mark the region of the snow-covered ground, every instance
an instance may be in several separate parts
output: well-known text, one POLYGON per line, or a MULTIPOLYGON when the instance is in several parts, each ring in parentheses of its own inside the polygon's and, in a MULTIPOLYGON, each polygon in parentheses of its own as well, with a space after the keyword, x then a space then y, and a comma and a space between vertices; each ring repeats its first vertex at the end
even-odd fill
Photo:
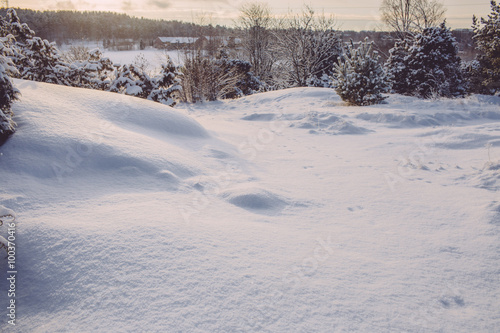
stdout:
POLYGON ((150 70, 156 70, 161 69, 161 64, 166 63, 167 56, 177 65, 182 65, 184 62, 183 53, 176 50, 160 50, 153 48, 148 48, 144 50, 117 51, 103 50, 103 56, 107 57, 111 60, 116 64, 132 64, 138 60, 142 58, 146 60, 149 64, 150 70))
MULTIPOLYGON (((16 212, 17 230, 17 332, 493 332, 500 330, 500 97, 475 96, 454 100, 425 101, 391 94, 387 104, 368 107, 346 107, 332 89, 298 88, 254 95, 237 100, 180 106, 176 109, 123 95, 16 80, 23 97, 13 105, 19 130, 0 149, 0 208, 16 212)), ((0 292, 7 294, 6 263, 3 259, 0 292)), ((4 313, 1 326, 11 331, 4 313)), ((0 308, 7 309, 4 296, 0 308)))
POLYGON ((153 47, 148 47, 143 50, 113 51, 102 47, 102 43, 94 41, 72 41, 71 44, 63 44, 59 49, 63 52, 68 52, 72 46, 82 46, 91 50, 96 48, 100 49, 104 57, 108 57, 114 64, 132 64, 143 59, 147 62, 147 66, 146 71, 156 73, 161 70, 161 65, 166 62, 167 56, 177 65, 184 65, 184 56, 182 52, 178 50, 160 50, 153 47))

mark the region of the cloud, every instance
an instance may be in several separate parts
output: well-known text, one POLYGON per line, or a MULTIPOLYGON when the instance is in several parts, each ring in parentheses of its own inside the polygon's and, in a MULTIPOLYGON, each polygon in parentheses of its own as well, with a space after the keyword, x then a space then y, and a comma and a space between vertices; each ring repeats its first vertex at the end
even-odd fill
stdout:
POLYGON ((133 10, 134 8, 131 1, 123 1, 122 4, 122 10, 127 11, 133 10))
POLYGON ((57 1, 51 3, 46 7, 43 9, 47 9, 58 10, 89 10, 93 9, 97 6, 84 0, 61 0, 59 1, 55 0, 57 1))
POLYGON ((55 9, 66 10, 76 10, 76 6, 75 5, 71 0, 66 0, 68 1, 56 1, 55 5, 53 6, 55 9))
POLYGON ((170 7, 171 5, 170 1, 166 0, 149 0, 148 3, 148 5, 151 5, 161 9, 165 9, 170 7))

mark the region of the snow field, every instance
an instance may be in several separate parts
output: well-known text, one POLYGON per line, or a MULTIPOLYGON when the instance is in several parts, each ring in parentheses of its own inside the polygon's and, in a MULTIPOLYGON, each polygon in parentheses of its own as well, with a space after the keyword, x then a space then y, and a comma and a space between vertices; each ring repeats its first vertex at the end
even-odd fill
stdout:
POLYGON ((0 150, 0 171, 4 180, 0 189, 0 208, 15 211, 18 223, 18 249, 19 331, 41 332, 108 331, 251 332, 424 332, 490 332, 499 327, 499 222, 500 98, 472 96, 465 99, 426 101, 391 94, 387 104, 365 107, 346 107, 331 89, 296 88, 245 97, 237 100, 180 106, 174 109, 159 104, 123 95, 15 80, 23 96, 14 106, 18 131, 0 150))

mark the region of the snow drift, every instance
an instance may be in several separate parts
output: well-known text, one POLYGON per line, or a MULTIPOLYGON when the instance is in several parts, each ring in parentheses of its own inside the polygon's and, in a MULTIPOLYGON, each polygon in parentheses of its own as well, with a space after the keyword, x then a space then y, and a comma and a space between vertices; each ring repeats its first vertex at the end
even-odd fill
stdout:
MULTIPOLYGON (((499 243, 499 98, 474 95, 465 99, 426 101, 391 94, 387 104, 364 107, 347 107, 331 89, 295 88, 250 96, 237 100, 183 106, 173 109, 160 104, 122 95, 15 80, 23 96, 14 106, 18 131, 0 149, 0 211, 15 214, 17 223, 17 280, 18 332, 128 332, 132 331, 231 332, 402 332, 442 331, 493 332, 499 325, 499 243)), ((7 290, 5 261, 1 261, 0 292, 7 290)), ((3 320, 2 330, 11 330, 3 320)), ((0 308, 7 306, 2 296, 0 308)))

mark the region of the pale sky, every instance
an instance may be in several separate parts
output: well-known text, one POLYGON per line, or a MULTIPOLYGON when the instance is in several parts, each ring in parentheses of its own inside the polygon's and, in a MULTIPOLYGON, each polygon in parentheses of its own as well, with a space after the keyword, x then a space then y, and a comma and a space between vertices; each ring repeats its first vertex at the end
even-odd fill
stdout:
MULTIPOLYGON (((8 4, 12 7, 30 8, 39 10, 56 9, 77 10, 110 11, 126 13, 132 16, 160 19, 185 21, 198 23, 199 17, 203 16, 210 19, 211 24, 232 25, 233 20, 238 17, 238 10, 242 4, 254 1, 237 0, 104 0, 10 0, 8 4)), ((336 18, 339 29, 346 30, 383 30, 384 26, 379 19, 379 7, 382 0, 273 0, 268 2, 274 14, 283 14, 290 10, 296 12, 300 11, 304 3, 308 4, 318 11, 323 11, 327 14, 333 14, 336 18)), ((479 17, 485 17, 491 12, 489 0, 443 0, 446 10, 447 25, 452 28, 470 28, 473 14, 479 17)))

